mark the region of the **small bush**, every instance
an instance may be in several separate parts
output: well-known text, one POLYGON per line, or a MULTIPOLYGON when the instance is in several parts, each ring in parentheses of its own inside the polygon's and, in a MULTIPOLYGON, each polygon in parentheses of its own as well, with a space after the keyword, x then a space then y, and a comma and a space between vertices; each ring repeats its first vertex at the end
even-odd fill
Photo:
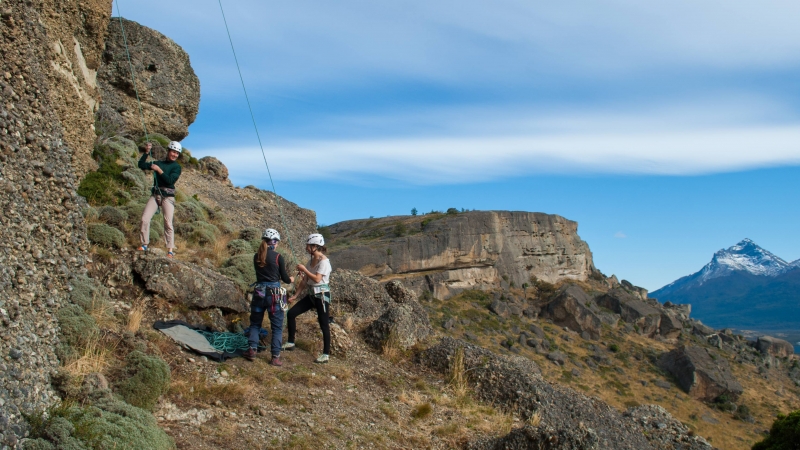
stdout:
POLYGON ((459 213, 459 210, 456 208, 448 208, 446 212, 446 214, 451 215, 455 215, 459 213))
POLYGON ((183 202, 176 202, 177 204, 175 210, 175 220, 180 223, 185 223, 197 221, 205 221, 209 218, 202 202, 190 198, 183 202))
POLYGON ((240 254, 230 258, 223 263, 223 268, 218 271, 226 276, 238 285, 242 291, 246 291, 249 285, 255 282, 256 278, 252 255, 248 254, 240 254))
POLYGON ((613 343, 609 345, 608 348, 611 352, 615 353, 619 352, 620 348, 618 344, 614 343, 613 343))
POLYGON ((429 416, 432 412, 432 405, 428 402, 420 404, 413 408, 412 413, 412 417, 415 419, 423 419, 429 416))
POLYGON ((400 237, 404 236, 407 232, 407 228, 405 224, 403 222, 399 221, 395 224, 395 225, 393 229, 393 233, 396 237, 400 237))
POLYGON ((30 439, 23 446, 26 450, 65 449, 73 450, 96 449, 137 449, 144 448, 158 450, 175 449, 175 443, 165 432, 158 427, 155 417, 148 412, 115 399, 103 399, 90 406, 79 406, 67 403, 63 403, 43 413, 27 417, 31 427, 30 439))
POLYGON ((239 238, 248 241, 252 241, 257 240, 260 242, 262 234, 262 230, 254 227, 248 227, 240 231, 239 238))
POLYGON ((798 443, 800 443, 800 410, 796 410, 788 415, 779 414, 773 423, 768 436, 763 440, 755 444, 752 448, 754 450, 794 450, 798 449, 798 443))
POLYGON ((99 334, 99 329, 94 319, 81 307, 77 305, 68 305, 58 310, 57 315, 61 331, 60 339, 62 343, 75 347, 82 346, 89 340, 99 334))
POLYGON ((128 214, 124 211, 118 208, 111 206, 104 206, 100 211, 98 217, 99 219, 109 225, 116 227, 121 227, 128 219, 128 214))
POLYGON ((146 136, 141 136, 137 141, 137 143, 140 147, 147 143, 148 141, 157 144, 166 149, 171 141, 168 137, 162 134, 157 133, 153 133, 146 136))
POLYGON ((90 242, 109 248, 122 248, 125 244, 125 235, 119 230, 106 224, 100 223, 90 224, 87 227, 87 236, 90 242))
POLYGON ((215 225, 202 221, 194 221, 196 222, 184 223, 179 223, 176 227, 176 232, 193 242, 201 245, 214 244, 216 241, 218 230, 215 225))
POLYGON ((252 249, 250 243, 242 239, 236 239, 229 242, 227 246, 228 251, 231 256, 235 256, 241 254, 248 254, 252 253, 252 249))
POLYGON ((147 355, 139 351, 133 351, 126 356, 128 378, 119 386, 119 392, 125 401, 134 406, 152 411, 159 397, 167 392, 170 382, 170 368, 160 357, 147 355))

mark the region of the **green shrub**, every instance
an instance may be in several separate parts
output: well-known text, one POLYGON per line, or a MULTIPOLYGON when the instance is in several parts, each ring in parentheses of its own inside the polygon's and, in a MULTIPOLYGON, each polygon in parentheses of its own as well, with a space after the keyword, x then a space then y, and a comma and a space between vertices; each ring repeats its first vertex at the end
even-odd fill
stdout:
POLYGON ((142 216, 146 203, 146 202, 132 202, 121 207, 121 209, 127 213, 129 218, 138 222, 142 216))
POLYGON ((23 445, 23 449, 44 450, 56 449, 75 450, 104 449, 132 450, 139 449, 169 450, 175 448, 175 443, 164 431, 159 428, 153 415, 142 409, 130 405, 116 399, 102 399, 93 405, 81 406, 70 404, 62 404, 49 409, 46 414, 42 413, 27 418, 31 428, 30 439, 23 445))
POLYGON ((241 239, 236 239, 229 242, 227 246, 228 251, 231 256, 235 256, 241 254, 248 254, 252 253, 252 249, 249 242, 241 239))
POLYGON ((109 300, 109 292, 107 288, 93 279, 85 275, 81 274, 70 280, 70 285, 73 289, 70 293, 70 300, 76 305, 80 306, 85 311, 89 312, 101 308, 107 307, 109 300))
POLYGON ((446 214, 451 215, 455 215, 459 213, 459 210, 456 208, 448 208, 446 212, 446 214))
POLYGON ((400 237, 404 236, 407 232, 407 228, 405 224, 401 221, 397 221, 393 229, 393 233, 396 237, 400 237))
POLYGON ((768 436, 763 440, 755 444, 752 448, 754 450, 797 450, 800 446, 800 415, 800 410, 796 410, 788 415, 779 414, 773 423, 768 436))
POLYGON ((128 219, 128 214, 124 211, 118 208, 111 206, 106 206, 101 208, 98 216, 99 219, 107 224, 111 225, 115 227, 119 227, 123 225, 128 219))
POLYGON ((251 254, 240 254, 227 259, 219 273, 221 273, 233 281, 244 291, 246 291, 249 285, 256 281, 255 272, 253 261, 253 258, 251 254))
POLYGON ((149 142, 157 144, 166 149, 171 141, 168 137, 162 134, 157 133, 153 133, 146 136, 141 136, 136 142, 139 147, 140 147, 147 143, 149 137, 149 142))
POLYGON ((234 227, 226 220, 221 222, 217 223, 217 225, 221 233, 228 235, 233 234, 235 231, 234 227))
POLYGON ((167 392, 170 382, 170 368, 160 357, 147 355, 139 350, 130 352, 126 358, 126 371, 128 376, 120 385, 118 391, 125 401, 134 406, 152 411, 160 396, 167 392))
POLYGON ((69 359, 74 354, 76 349, 85 346, 87 342, 98 335, 100 331, 93 317, 87 314, 85 310, 80 306, 76 305, 67 305, 58 310, 56 314, 60 327, 60 338, 61 342, 60 346, 57 350, 57 354, 62 361, 69 359))
POLYGON ((184 223, 179 223, 176 227, 176 231, 181 235, 193 242, 201 245, 212 244, 216 242, 216 238, 219 231, 214 225, 203 221, 194 221, 196 222, 184 223))
POLYGON ((133 141, 121 136, 114 136, 106 141, 105 144, 120 156, 138 159, 139 156, 136 143, 133 141))
POLYGON ((240 231, 239 238, 248 241, 252 241, 257 240, 260 242, 262 236, 262 232, 259 228, 253 227, 247 227, 240 231))
POLYGON ((185 222, 204 221, 208 219, 208 215, 202 203, 196 200, 188 198, 184 201, 179 203, 176 200, 175 215, 175 220, 178 222, 185 222))
POLYGON ((90 224, 87 227, 87 236, 90 241, 95 244, 110 248, 122 248, 125 244, 125 235, 119 230, 106 224, 100 223, 90 224))
POLYGON ((614 343, 613 343, 609 345, 608 348, 611 352, 615 353, 619 352, 620 348, 618 344, 614 343))

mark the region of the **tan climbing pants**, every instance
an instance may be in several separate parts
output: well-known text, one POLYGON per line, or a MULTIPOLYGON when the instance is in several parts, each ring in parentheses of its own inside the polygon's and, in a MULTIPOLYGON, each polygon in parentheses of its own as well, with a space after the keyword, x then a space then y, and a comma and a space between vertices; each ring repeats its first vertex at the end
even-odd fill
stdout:
MULTIPOLYGON (((164 219, 164 237, 166 246, 169 250, 175 248, 174 241, 173 219, 175 204, 174 197, 162 197, 161 211, 164 219)), ((144 245, 149 245, 150 222, 158 208, 155 196, 151 196, 148 201, 143 212, 141 224, 140 237, 140 242, 144 245)))

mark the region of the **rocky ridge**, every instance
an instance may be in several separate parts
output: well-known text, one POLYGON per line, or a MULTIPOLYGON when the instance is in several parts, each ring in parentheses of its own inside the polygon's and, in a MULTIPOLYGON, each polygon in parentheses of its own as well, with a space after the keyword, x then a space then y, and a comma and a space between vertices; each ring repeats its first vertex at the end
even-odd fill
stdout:
POLYGON ((577 234, 577 223, 558 216, 539 213, 500 211, 473 211, 469 212, 433 213, 420 216, 404 216, 346 221, 325 228, 330 233, 332 253, 339 267, 354 270, 383 281, 399 278, 410 288, 419 294, 429 290, 435 298, 445 298, 467 289, 490 289, 510 284, 518 286, 532 284, 532 278, 552 282, 567 279, 585 281, 595 272, 591 253, 587 245, 577 234))

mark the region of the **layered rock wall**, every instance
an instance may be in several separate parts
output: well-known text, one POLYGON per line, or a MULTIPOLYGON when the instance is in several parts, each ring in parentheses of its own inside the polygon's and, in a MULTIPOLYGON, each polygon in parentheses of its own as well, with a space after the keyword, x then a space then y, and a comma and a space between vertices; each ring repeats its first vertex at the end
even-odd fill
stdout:
POLYGON ((349 221, 329 226, 335 242, 354 237, 359 238, 359 243, 333 252, 331 256, 337 267, 360 271, 366 275, 383 280, 402 278, 404 283, 417 291, 427 289, 433 291, 435 296, 443 298, 465 289, 493 287, 504 281, 520 287, 534 277, 551 283, 565 279, 586 280, 594 269, 591 253, 588 246, 577 234, 578 223, 559 216, 540 213, 501 211, 479 211, 440 216, 404 218, 391 217, 380 219, 349 221), (370 239, 371 233, 393 225, 399 229, 408 228, 408 235, 399 236, 395 233, 378 239, 370 239))
POLYGON ((80 199, 75 192, 80 175, 89 168, 93 138, 93 114, 100 99, 94 77, 98 67, 111 7, 111 1, 90 0, 81 2, 5 0, 0 3, 0 89, 3 93, 0 111, 0 217, 0 394, 0 444, 15 445, 22 433, 23 414, 37 411, 52 403, 54 397, 48 380, 59 364, 54 352, 59 331, 54 312, 67 301, 70 277, 82 270, 87 243, 80 199))

